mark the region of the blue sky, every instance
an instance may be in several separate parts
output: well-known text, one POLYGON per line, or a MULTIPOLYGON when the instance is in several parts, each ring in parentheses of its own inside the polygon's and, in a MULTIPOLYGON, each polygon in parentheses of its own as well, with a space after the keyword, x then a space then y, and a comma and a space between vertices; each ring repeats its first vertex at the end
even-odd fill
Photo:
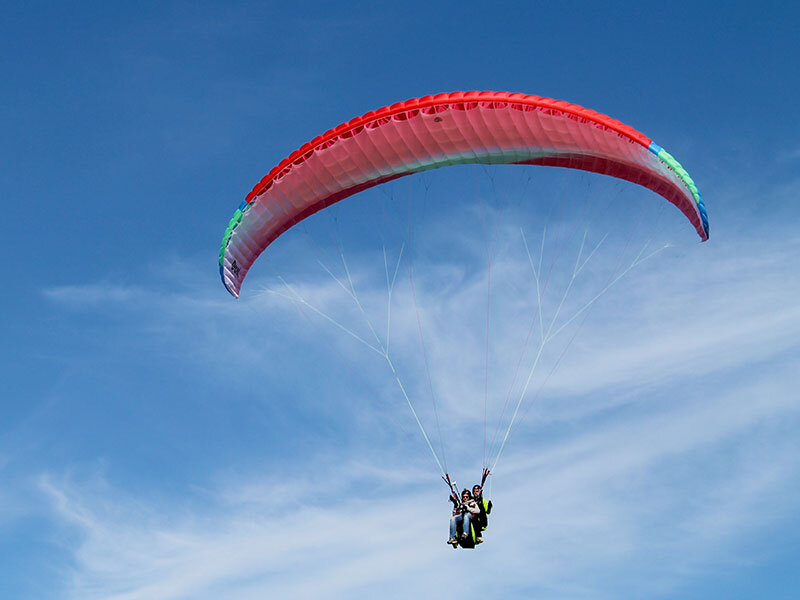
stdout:
MULTIPOLYGON (((335 6, 330 3, 29 3, 5 6, 0 24, 0 160, 3 230, 9 257, 4 261, 0 358, 0 596, 9 598, 132 599, 408 597, 452 593, 464 598, 795 598, 800 537, 800 405, 795 384, 800 367, 799 162, 797 9, 777 4, 669 4, 524 3, 499 9, 475 2, 335 6), (219 283, 216 255, 226 223, 247 192, 271 167, 301 144, 338 123, 384 105, 429 93, 472 89, 516 91, 567 100, 608 114, 645 133, 676 156, 696 180, 708 206, 712 238, 704 245, 675 210, 644 189, 599 177, 542 169, 460 167, 412 177, 353 198, 277 242, 250 272, 238 302, 219 283), (395 360, 429 434, 439 443, 417 329, 422 325, 450 471, 464 485, 480 472, 484 432, 494 433, 537 295, 520 232, 524 231, 534 258, 558 266, 542 302, 545 318, 554 316, 585 231, 588 247, 600 246, 557 316, 566 321, 646 245, 656 253, 621 279, 545 350, 490 486, 497 509, 479 550, 454 552, 444 543, 449 510, 437 469, 382 358, 316 314, 297 310, 279 276, 302 298, 361 337, 370 331, 342 287, 317 264, 322 261, 342 280, 340 243, 367 314, 389 332, 395 360), (384 260, 396 264, 411 209, 415 245, 405 247, 388 319, 384 260), (493 250, 490 353, 486 355, 487 244, 493 250)), ((536 344, 523 359, 526 376, 536 344)))

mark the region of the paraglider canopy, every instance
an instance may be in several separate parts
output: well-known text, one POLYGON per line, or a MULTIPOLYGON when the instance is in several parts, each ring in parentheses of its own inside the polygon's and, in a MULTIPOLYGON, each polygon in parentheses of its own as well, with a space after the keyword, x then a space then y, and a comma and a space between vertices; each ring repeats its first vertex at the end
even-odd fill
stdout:
POLYGON ((225 232, 219 256, 220 275, 227 290, 237 298, 245 276, 257 257, 283 232, 323 208, 370 187, 414 173, 450 165, 471 163, 557 166, 600 173, 637 183, 663 196, 687 217, 703 241, 708 240, 708 221, 703 201, 691 177, 669 153, 638 131, 603 114, 567 102, 517 93, 478 91, 448 93, 412 99, 373 111, 343 124, 310 141, 281 161, 256 185, 236 211, 225 232))

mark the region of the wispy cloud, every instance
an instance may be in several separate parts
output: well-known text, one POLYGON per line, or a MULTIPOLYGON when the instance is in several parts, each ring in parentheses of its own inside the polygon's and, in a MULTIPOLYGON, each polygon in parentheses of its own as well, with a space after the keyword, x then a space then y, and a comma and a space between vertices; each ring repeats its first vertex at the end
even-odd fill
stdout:
MULTIPOLYGON (((565 404, 570 411, 596 410, 622 398, 614 389, 657 388, 689 378, 705 377, 772 358, 793 348, 800 333, 800 310, 790 299, 800 294, 800 279, 793 277, 795 248, 781 236, 772 241, 755 236, 737 240, 735 249, 726 239, 686 252, 668 250, 634 270, 543 348, 539 362, 535 360, 552 318, 555 330, 588 304, 620 268, 620 250, 609 241, 574 285, 571 295, 564 296, 581 237, 555 258, 547 245, 545 259, 561 261, 542 283, 542 326, 538 321, 536 280, 520 243, 498 255, 492 266, 493 291, 491 314, 487 314, 487 266, 479 255, 466 263, 444 259, 423 261, 412 273, 408 261, 401 262, 389 306, 386 281, 398 253, 390 254, 386 274, 382 260, 349 257, 348 262, 358 303, 349 294, 350 283, 334 255, 328 264, 338 281, 319 269, 315 275, 285 275, 285 283, 276 281, 238 302, 198 287, 196 267, 170 264, 169 273, 184 273, 183 280, 166 289, 93 284, 52 288, 44 292, 51 300, 69 307, 114 312, 121 308, 138 313, 147 330, 154 330, 168 344, 177 344, 198 358, 202 354, 224 372, 233 367, 257 374, 268 360, 329 342, 340 356, 331 359, 358 372, 377 396, 385 397, 399 419, 407 418, 402 395, 380 350, 388 341, 393 364, 428 428, 435 427, 430 399, 432 388, 445 420, 445 436, 456 438, 465 425, 482 426, 485 399, 489 423, 495 423, 508 399, 507 420, 536 364, 521 409, 542 398, 591 397, 590 401, 565 404), (489 355, 486 351, 487 317, 490 321, 489 355), (568 300, 555 318, 561 300, 568 300)), ((439 239, 474 252, 474 243, 457 228, 449 242, 439 239)), ((509 227, 500 232, 502 240, 520 240, 517 227, 509 227)), ((565 412, 551 403, 552 417, 565 412)), ((531 235, 534 256, 540 251, 531 235)))
MULTIPOLYGON (((369 460, 342 453, 340 465, 300 447, 285 468, 303 464, 288 477, 273 464, 263 473, 228 474, 180 498, 153 497, 109 485, 102 477, 84 479, 50 473, 38 485, 51 502, 55 520, 79 534, 68 586, 72 598, 165 598, 358 597, 454 594, 468 598, 504 591, 563 598, 671 595, 711 563, 721 569, 754 557, 748 541, 797 509, 798 443, 791 427, 800 420, 800 407, 793 384, 800 313, 792 301, 800 290, 790 238, 766 241, 755 236, 732 245, 724 241, 689 252, 666 253, 634 272, 593 306, 590 315, 552 343, 521 407, 526 420, 514 434, 496 474, 496 505, 486 544, 472 554, 445 547, 447 508, 435 474, 397 448, 370 448, 369 460), (473 568, 498 574, 491 581, 463 576, 473 568), (400 462, 409 468, 386 471, 377 466, 400 462)), ((213 347, 216 369, 229 350, 239 368, 264 377, 303 377, 301 367, 276 371, 275 364, 290 365, 325 337, 399 417, 404 407, 385 360, 317 314, 305 317, 285 298, 265 292, 236 303, 190 285, 167 292, 136 287, 70 286, 46 291, 52 301, 71 309, 130 310, 168 345, 191 346, 195 360, 213 347)), ((407 274, 392 292, 391 353, 429 431, 434 428, 418 331, 421 323, 446 438, 460 470, 477 462, 483 422, 487 272, 480 262, 465 268, 445 259, 416 267, 413 291, 407 274)), ((498 416, 532 319, 537 319, 535 282, 526 256, 519 252, 501 255, 493 266, 493 282, 499 291, 492 304, 489 397, 490 425, 498 416)), ((380 340, 375 340, 363 315, 342 287, 325 274, 294 276, 289 283, 301 296, 371 343, 385 343, 388 309, 385 272, 355 257, 350 260, 354 285, 380 340)), ((545 298, 544 322, 553 317, 569 276, 569 266, 545 298)), ((589 279, 560 319, 581 307, 608 279, 604 276, 589 279)), ((531 366, 542 334, 537 328, 520 367, 512 407, 531 366)), ((355 412, 341 416, 356 430, 363 425, 355 412)), ((601 269, 617 263, 614 246, 609 259, 598 258, 601 269)), ((314 407, 329 404, 327 396, 307 399, 314 407)))
POLYGON ((443 490, 429 490, 421 473, 379 471, 370 460, 335 465, 316 457, 293 479, 226 478, 180 501, 145 497, 111 487, 101 478, 42 477, 39 488, 51 499, 55 517, 79 535, 69 593, 72 598, 147 599, 227 597, 233 599, 263 597, 374 597, 376 587, 389 597, 454 591, 463 597, 481 597, 498 588, 537 591, 547 597, 616 597, 630 588, 653 597, 676 590, 711 561, 724 570, 747 553, 738 546, 757 529, 772 525, 795 507, 791 491, 797 489, 798 443, 780 424, 800 417, 800 407, 789 394, 782 373, 766 373, 746 387, 728 389, 706 402, 694 397, 600 426, 587 419, 576 433, 548 442, 527 442, 510 455, 497 483, 495 506, 486 544, 472 554, 453 551, 445 545, 447 513, 443 490), (458 578, 475 560, 495 574, 494 578, 458 578))

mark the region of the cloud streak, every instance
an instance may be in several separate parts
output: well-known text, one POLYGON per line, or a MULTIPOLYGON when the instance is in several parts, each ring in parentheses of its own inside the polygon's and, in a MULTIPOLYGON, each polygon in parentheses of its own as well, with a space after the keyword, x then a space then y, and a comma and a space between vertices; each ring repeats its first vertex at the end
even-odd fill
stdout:
MULTIPOLYGON (((368 446, 381 436, 369 431, 363 442, 336 453, 341 463, 300 446, 284 463, 269 460, 265 472, 230 472, 176 500, 113 487, 101 476, 79 478, 50 473, 39 480, 39 490, 49 499, 54 521, 78 537, 66 590, 75 599, 320 597, 359 597, 453 594, 466 598, 502 593, 556 598, 653 597, 673 595, 711 564, 722 571, 757 555, 757 539, 798 508, 798 444, 793 433, 800 411, 793 386, 800 313, 791 300, 799 291, 791 248, 754 238, 737 241, 737 253, 725 240, 699 250, 660 255, 595 304, 588 318, 553 344, 522 405, 523 425, 516 430, 496 474, 496 505, 486 544, 473 553, 453 551, 443 544, 448 510, 428 463, 391 445, 368 446), (492 581, 463 576, 473 568, 498 574, 492 581), (562 362, 559 356, 574 332, 579 333, 562 362), (407 464, 402 472, 384 469, 383 465, 407 464)), ((215 369, 236 368, 259 378, 307 378, 301 367, 280 371, 274 364, 307 363, 302 348, 320 348, 323 334, 403 423, 409 423, 382 358, 321 320, 313 326, 282 298, 263 293, 233 304, 201 292, 189 281, 184 291, 161 292, 138 287, 72 286, 47 290, 48 299, 71 310, 131 310, 168 347, 193 346, 192 360, 203 359, 203 348, 215 347, 215 369)), ((415 304, 409 282, 398 283, 392 308, 391 351, 430 431, 434 425, 416 325, 421 322, 454 473, 477 472, 482 434, 487 270, 473 264, 467 269, 446 258, 415 266, 415 304)), ((495 260, 489 391, 489 414, 498 416, 531 320, 536 317, 535 286, 526 256, 511 251, 495 260)), ((341 286, 324 274, 296 276, 291 284, 307 299, 366 337, 371 332, 341 286)), ((349 260, 360 299, 382 335, 387 306, 385 274, 357 258, 349 260)), ((353 401, 327 424, 356 435, 379 418, 353 401)), ((553 280, 544 319, 552 317, 570 268, 553 280)), ((513 403, 529 370, 540 333, 536 329, 511 397, 513 403)), ((608 277, 591 277, 579 291, 589 299, 608 277)), ((599 270, 613 268, 620 246, 611 246, 611 258, 598 258, 599 270)), ((330 403, 330 393, 306 399, 319 409, 330 403)), ((576 297, 568 310, 582 306, 576 297)))
POLYGON ((510 456, 497 484, 496 507, 485 545, 474 553, 454 552, 444 545, 447 511, 442 490, 432 494, 418 473, 381 473, 370 461, 334 466, 319 456, 300 476, 275 486, 267 479, 222 480, 195 496, 177 503, 112 489, 100 478, 43 477, 39 486, 52 502, 55 517, 79 537, 70 587, 70 598, 150 599, 227 597, 236 600, 266 595, 286 597, 371 598, 379 588, 390 598, 410 593, 445 593, 448 589, 466 597, 481 597, 498 589, 491 580, 460 581, 457 575, 478 559, 507 590, 535 590, 545 597, 614 597, 633 589, 652 597, 675 592, 711 561, 723 569, 740 559, 743 540, 797 508, 791 492, 798 490, 798 443, 782 425, 800 419, 800 406, 787 392, 783 373, 771 373, 743 388, 732 386, 707 403, 694 398, 672 404, 661 404, 641 415, 619 419, 600 427, 590 418, 581 423, 578 431, 555 440, 526 443, 510 456), (721 453, 730 458, 723 463, 716 462, 721 453))

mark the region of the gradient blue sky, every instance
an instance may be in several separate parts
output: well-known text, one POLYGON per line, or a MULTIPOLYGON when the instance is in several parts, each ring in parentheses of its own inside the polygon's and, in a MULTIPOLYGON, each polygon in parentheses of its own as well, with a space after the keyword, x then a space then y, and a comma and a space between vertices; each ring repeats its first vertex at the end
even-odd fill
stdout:
MULTIPOLYGON (((378 4, 185 2, 93 3, 4 3, 0 31, 0 185, 8 259, 4 260, 0 359, 0 597, 25 599, 392 598, 454 594, 461 598, 797 598, 800 588, 800 401, 797 390, 800 355, 799 192, 800 11, 783 3, 522 3, 495 8, 484 2, 378 4), (431 173, 356 198, 284 240, 252 270, 237 303, 219 283, 216 252, 232 210, 269 168, 302 143, 343 121, 389 103, 431 93, 474 89, 517 91, 568 100, 627 122, 673 153, 697 181, 709 210, 712 240, 701 246, 688 225, 648 191, 602 178, 530 168, 534 175, 470 167, 431 173), (386 287, 381 246, 396 261, 400 245, 380 225, 382 203, 395 223, 405 223, 409 197, 417 212, 414 250, 404 258, 392 307, 392 344, 413 396, 429 406, 407 270, 412 253, 421 313, 452 471, 463 485, 480 470, 483 429, 487 231, 498 231, 493 277, 490 424, 495 422, 536 294, 518 228, 538 246, 544 228, 592 225, 589 240, 610 231, 585 295, 623 256, 633 221, 658 222, 656 244, 672 244, 630 274, 592 307, 561 362, 554 347, 542 387, 500 461, 491 489, 497 508, 485 544, 474 552, 454 552, 445 544, 448 509, 438 474, 381 359, 318 319, 307 320, 281 296, 277 272, 307 299, 359 332, 368 331, 337 283, 317 266, 311 238, 331 265, 339 259, 329 233, 336 228, 368 312, 385 324, 386 287), (589 198, 607 210, 592 217, 573 215, 589 198)), ((562 275, 568 277, 576 247, 563 250, 562 275)), ((429 409, 419 408, 430 430, 435 429, 429 409)), ((551 315, 559 296, 544 299, 551 315)))

